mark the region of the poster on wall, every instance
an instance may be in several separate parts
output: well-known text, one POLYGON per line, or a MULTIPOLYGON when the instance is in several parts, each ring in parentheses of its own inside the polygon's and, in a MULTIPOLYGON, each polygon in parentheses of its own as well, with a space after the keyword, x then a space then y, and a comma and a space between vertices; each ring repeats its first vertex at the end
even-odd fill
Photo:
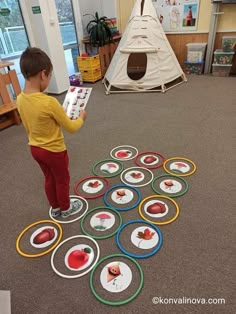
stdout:
POLYGON ((157 13, 159 19, 165 32, 181 32, 196 31, 197 29, 198 17, 200 0, 152 0, 157 13))

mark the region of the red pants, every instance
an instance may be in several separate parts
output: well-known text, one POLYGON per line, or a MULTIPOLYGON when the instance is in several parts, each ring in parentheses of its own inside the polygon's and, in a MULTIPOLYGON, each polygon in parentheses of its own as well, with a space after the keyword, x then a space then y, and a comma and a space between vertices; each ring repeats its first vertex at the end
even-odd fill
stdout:
POLYGON ((49 203, 53 209, 58 207, 62 210, 67 210, 70 206, 70 200, 69 196, 70 186, 70 177, 68 168, 69 164, 69 159, 67 151, 59 152, 52 152, 35 146, 31 146, 31 153, 33 157, 38 163, 44 174, 45 178, 45 190, 49 203))

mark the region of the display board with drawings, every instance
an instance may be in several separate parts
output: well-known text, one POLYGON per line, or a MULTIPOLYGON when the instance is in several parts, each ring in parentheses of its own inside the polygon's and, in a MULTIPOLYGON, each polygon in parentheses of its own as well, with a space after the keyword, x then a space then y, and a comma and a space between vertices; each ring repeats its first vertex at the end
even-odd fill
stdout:
POLYGON ((165 32, 181 32, 196 31, 197 29, 198 18, 199 10, 200 0, 152 0, 153 4, 155 8, 159 19, 165 32))
POLYGON ((92 89, 93 88, 82 87, 78 87, 70 86, 67 92, 65 99, 63 103, 63 107, 66 113, 70 119, 74 120, 78 118, 80 111, 85 109, 86 106, 90 96, 92 89))

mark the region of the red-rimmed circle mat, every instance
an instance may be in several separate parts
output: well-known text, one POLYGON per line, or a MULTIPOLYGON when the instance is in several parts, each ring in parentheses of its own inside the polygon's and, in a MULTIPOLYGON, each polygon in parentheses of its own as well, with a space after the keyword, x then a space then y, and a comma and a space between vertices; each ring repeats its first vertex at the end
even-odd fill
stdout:
POLYGON ((165 159, 163 155, 157 152, 151 151, 147 151, 149 152, 143 152, 138 154, 135 159, 135 163, 140 167, 144 167, 149 169, 153 169, 160 168, 163 164, 165 159))
POLYGON ((163 166, 163 167, 167 173, 175 175, 184 177, 185 176, 189 176, 193 174, 196 170, 197 167, 193 161, 189 159, 181 157, 175 157, 167 159, 164 163, 163 166))
POLYGON ((33 223, 26 227, 19 235, 16 242, 16 249, 19 254, 25 257, 32 258, 39 257, 47 254, 53 250, 59 243, 62 237, 62 227, 58 223, 51 220, 42 220, 33 223))
POLYGON ((91 177, 86 177, 76 183, 74 187, 75 194, 83 197, 86 199, 92 199, 97 198, 105 194, 105 193, 108 189, 110 185, 108 180, 106 178, 102 177, 94 176, 89 176, 91 177))
POLYGON ((138 151, 137 148, 134 147, 129 145, 121 145, 116 147, 111 150, 110 155, 113 159, 123 161, 125 161, 133 159, 138 155, 138 151))
POLYGON ((169 197, 161 195, 152 195, 148 197, 142 200, 142 201, 139 205, 139 213, 142 219, 146 220, 150 223, 158 225, 165 225, 170 223, 174 221, 178 218, 179 214, 179 207, 176 201, 169 197))

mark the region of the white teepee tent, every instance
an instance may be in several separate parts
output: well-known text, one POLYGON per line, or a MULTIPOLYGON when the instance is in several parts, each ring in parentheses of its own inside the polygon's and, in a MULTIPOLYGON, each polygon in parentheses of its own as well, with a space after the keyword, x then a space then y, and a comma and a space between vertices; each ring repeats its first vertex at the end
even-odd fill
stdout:
POLYGON ((187 80, 169 43, 160 23, 155 9, 151 0, 137 0, 132 11, 129 21, 107 71, 104 77, 103 82, 106 88, 106 94, 121 92, 163 92, 187 80))

